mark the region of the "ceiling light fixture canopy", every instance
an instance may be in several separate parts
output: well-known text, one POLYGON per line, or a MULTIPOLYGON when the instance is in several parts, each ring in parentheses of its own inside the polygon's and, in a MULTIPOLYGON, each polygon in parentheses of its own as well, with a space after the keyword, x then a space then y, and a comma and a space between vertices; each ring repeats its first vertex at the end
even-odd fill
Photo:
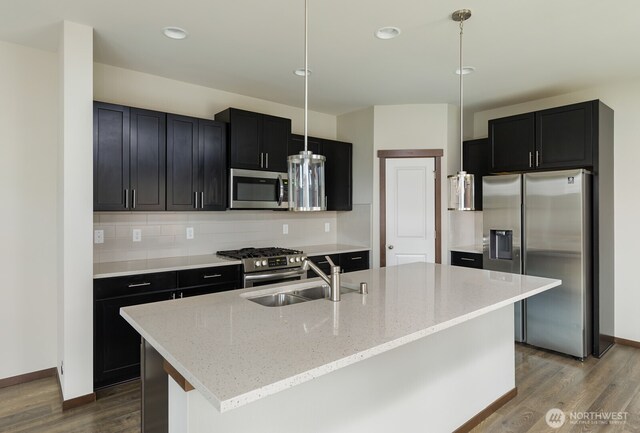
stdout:
POLYGON ((392 39, 400 35, 401 31, 398 27, 388 26, 384 27, 382 27, 376 30, 374 34, 378 39, 387 40, 392 39))
POLYGON ((452 210, 471 211, 475 210, 474 205, 474 175, 466 173, 463 169, 463 127, 464 123, 463 114, 463 77, 465 73, 463 66, 463 25, 466 20, 470 18, 472 12, 468 9, 463 9, 453 12, 452 17, 454 21, 459 22, 460 35, 459 44, 459 70, 458 68, 459 82, 460 114, 460 171, 455 175, 448 176, 449 190, 449 200, 448 209, 452 210), (463 72, 461 75, 459 71, 463 72))
MULTIPOLYGON (((294 74, 301 77, 305 76, 305 68, 298 68, 294 70, 294 74)), ((314 72, 312 70, 308 69, 306 69, 306 74, 310 75, 314 72)))
POLYGON ((289 211, 321 211, 326 210, 325 181, 325 173, 324 164, 326 158, 322 155, 317 155, 308 150, 308 80, 310 73, 308 66, 308 0, 305 0, 305 14, 304 23, 305 33, 304 66, 300 71, 304 78, 304 150, 297 155, 288 156, 289 202, 289 211))
POLYGON ((163 27, 162 31, 165 36, 171 39, 180 40, 185 39, 188 35, 188 33, 185 29, 178 27, 173 26, 163 27))

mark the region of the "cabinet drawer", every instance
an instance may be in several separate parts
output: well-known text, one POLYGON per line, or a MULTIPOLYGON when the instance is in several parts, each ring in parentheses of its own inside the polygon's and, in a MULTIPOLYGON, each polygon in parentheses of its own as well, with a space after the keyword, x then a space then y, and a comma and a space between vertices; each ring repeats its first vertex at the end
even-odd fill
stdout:
POLYGON ((471 253, 455 251, 451 251, 451 264, 455 266, 460 266, 472 268, 482 269, 483 265, 483 255, 478 253, 471 253))
MULTIPOLYGON (((326 274, 330 274, 330 266, 327 260, 324 255, 320 256, 313 256, 308 258, 319 267, 326 274)), ((328 255, 334 263, 334 264, 339 265, 340 261, 340 254, 332 254, 328 255)), ((314 276, 316 276, 314 272, 310 270, 309 274, 314 276)))
POLYGON ((159 291, 175 289, 177 286, 177 276, 176 272, 163 272, 161 273, 154 273, 99 279, 94 279, 94 299, 97 300, 159 291))
POLYGON ((356 252, 344 253, 340 254, 340 266, 344 272, 349 272, 361 270, 369 269, 369 251, 358 251, 356 252))
POLYGON ((240 274, 240 266, 236 265, 230 266, 221 266, 178 271, 178 287, 193 287, 207 285, 215 285, 225 283, 238 283, 240 274))

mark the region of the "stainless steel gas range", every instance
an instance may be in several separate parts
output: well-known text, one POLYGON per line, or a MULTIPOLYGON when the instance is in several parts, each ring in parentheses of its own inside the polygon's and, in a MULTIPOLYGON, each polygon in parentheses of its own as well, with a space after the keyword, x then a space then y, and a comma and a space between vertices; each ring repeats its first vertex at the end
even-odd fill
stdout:
POLYGON ((220 251, 216 252, 219 256, 241 260, 243 265, 243 287, 253 287, 257 286, 297 280, 306 279, 307 272, 303 267, 303 263, 306 256, 302 251, 273 247, 266 248, 245 248, 237 250, 220 251))

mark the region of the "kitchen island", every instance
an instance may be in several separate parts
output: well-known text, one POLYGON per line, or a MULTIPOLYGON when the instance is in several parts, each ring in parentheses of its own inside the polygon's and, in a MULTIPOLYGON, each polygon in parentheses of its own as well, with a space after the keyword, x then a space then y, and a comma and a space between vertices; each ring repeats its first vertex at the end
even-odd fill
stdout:
POLYGON ((347 293, 336 303, 323 299, 279 307, 264 307, 247 299, 262 294, 289 291, 322 283, 319 279, 294 284, 245 289, 172 301, 123 308, 120 313, 166 361, 175 377, 185 378, 182 389, 169 377, 169 432, 292 432, 415 431, 446 432, 455 430, 490 405, 500 403, 515 395, 513 324, 513 303, 560 285, 557 280, 423 263, 415 263, 344 274, 342 284, 355 288, 362 280, 368 283, 369 294, 347 293))

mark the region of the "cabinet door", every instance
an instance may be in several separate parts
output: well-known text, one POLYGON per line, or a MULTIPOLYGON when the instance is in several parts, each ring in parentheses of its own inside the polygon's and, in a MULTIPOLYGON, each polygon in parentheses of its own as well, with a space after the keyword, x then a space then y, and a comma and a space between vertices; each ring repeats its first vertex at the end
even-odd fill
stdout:
POLYGON ((99 388, 139 377, 140 371, 140 347, 141 337, 120 315, 119 311, 121 307, 141 304, 171 299, 171 291, 151 294, 120 297, 96 301, 94 315, 94 388, 99 388))
MULTIPOLYGON (((196 210, 196 193, 200 192, 199 183, 199 168, 200 164, 198 150, 198 119, 179 115, 167 114, 167 210, 196 210)), ((201 198, 198 196, 198 205, 201 198)))
MULTIPOLYGON (((304 136, 297 134, 291 134, 289 142, 288 151, 288 155, 295 155, 299 154, 299 152, 304 150, 304 136)), ((320 147, 321 149, 321 139, 312 137, 308 137, 308 144, 307 148, 315 154, 321 154, 320 147)))
POLYGON ((93 141, 94 211, 103 211, 126 210, 130 205, 129 197, 130 131, 130 112, 128 107, 98 102, 94 102, 93 110, 94 134, 93 141))
POLYGON ((333 210, 348 211, 352 210, 352 144, 329 140, 323 140, 321 153, 326 157, 325 168, 325 193, 327 201, 327 210, 333 210))
POLYGON ((489 122, 489 140, 491 148, 491 172, 505 172, 512 171, 527 170, 535 166, 533 161, 535 146, 534 113, 528 113, 526 114, 491 120, 489 122))
POLYGON ((587 102, 536 112, 536 134, 537 168, 572 168, 593 166, 593 102, 587 102))
POLYGON ((148 211, 165 210, 166 136, 166 114, 158 112, 132 108, 130 122, 130 172, 131 206, 132 210, 148 211))
POLYGON ((221 122, 199 119, 199 128, 200 181, 201 201, 198 206, 203 210, 214 211, 224 211, 227 207, 227 175, 226 144, 226 125, 221 122))
POLYGON ((264 160, 261 158, 262 114, 234 109, 229 109, 230 157, 230 168, 255 169, 261 169, 261 163, 264 160))
POLYGON ((488 139, 482 139, 463 141, 463 169, 467 172, 474 175, 474 202, 476 211, 482 210, 482 176, 490 174, 490 152, 488 139))
POLYGON ((287 149, 291 131, 291 123, 290 119, 281 118, 267 115, 263 115, 262 138, 262 148, 261 150, 264 154, 264 160, 263 169, 278 172, 287 172, 287 149))

